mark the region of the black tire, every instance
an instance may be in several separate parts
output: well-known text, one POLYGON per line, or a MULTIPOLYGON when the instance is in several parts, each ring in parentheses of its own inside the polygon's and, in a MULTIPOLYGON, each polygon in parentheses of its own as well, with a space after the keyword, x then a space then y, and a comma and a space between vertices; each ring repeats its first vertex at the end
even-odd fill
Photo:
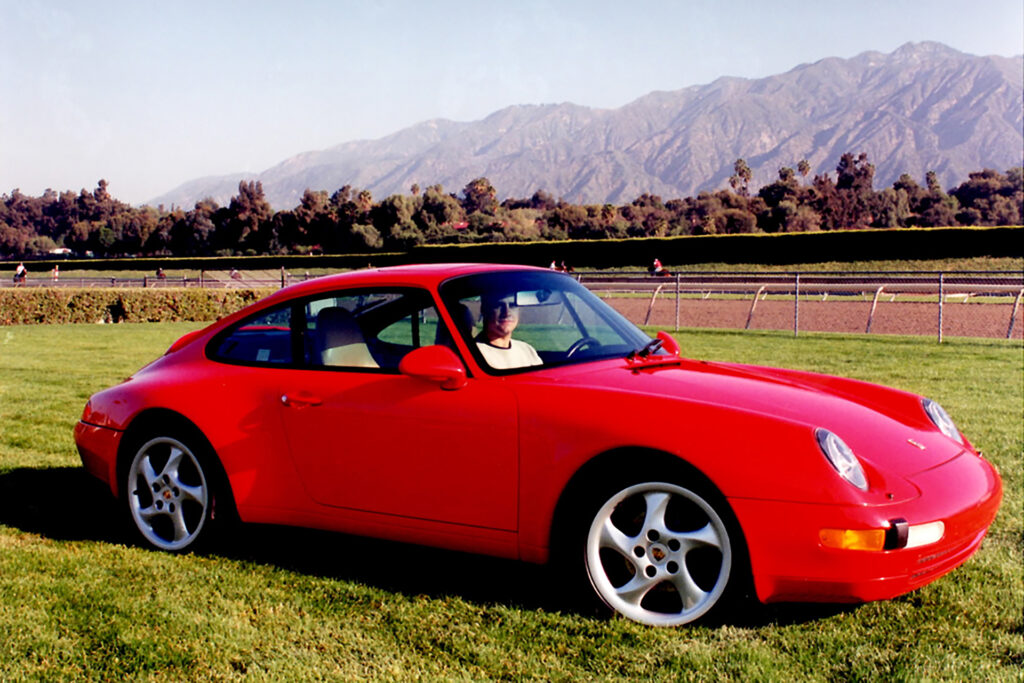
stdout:
POLYGON ((176 431, 154 434, 137 439, 129 452, 123 480, 123 502, 129 524, 143 544, 155 549, 176 553, 188 552, 205 546, 215 534, 223 516, 215 513, 219 497, 227 498, 220 470, 209 453, 204 440, 176 431))

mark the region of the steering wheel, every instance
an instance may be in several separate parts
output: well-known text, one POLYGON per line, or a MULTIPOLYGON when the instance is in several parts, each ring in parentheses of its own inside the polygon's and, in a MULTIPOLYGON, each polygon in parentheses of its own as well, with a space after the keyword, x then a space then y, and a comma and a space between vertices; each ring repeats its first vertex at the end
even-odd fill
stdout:
POLYGON ((592 346, 600 346, 601 342, 595 338, 587 336, 579 339, 572 343, 566 352, 566 359, 570 358, 577 352, 584 348, 592 346))

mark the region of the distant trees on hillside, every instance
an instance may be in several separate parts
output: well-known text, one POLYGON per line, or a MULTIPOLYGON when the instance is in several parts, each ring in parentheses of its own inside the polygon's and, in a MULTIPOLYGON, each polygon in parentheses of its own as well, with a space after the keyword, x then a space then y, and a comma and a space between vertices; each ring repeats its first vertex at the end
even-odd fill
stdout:
POLYGON ((889 189, 873 190, 874 167, 865 154, 843 154, 832 177, 829 173, 811 176, 807 160, 779 169, 778 180, 752 191, 750 167, 742 158, 736 161, 728 189, 668 201, 647 193, 626 204, 573 205, 539 190, 528 198, 497 199, 498 192, 486 177, 473 179, 458 193, 447 193, 441 185, 413 186, 409 195, 396 194, 376 201, 369 191, 345 186, 333 192, 307 189, 296 208, 274 212, 258 181, 243 182, 226 208, 207 198, 190 209, 132 207, 111 197, 103 179, 93 192, 47 191, 40 197, 29 197, 16 190, 0 197, 0 258, 23 258, 61 248, 95 256, 142 255, 178 255, 185 256, 288 253, 350 253, 403 250, 422 244, 616 238, 661 236, 971 225, 1024 225, 1024 169, 1017 167, 1003 173, 988 169, 971 174, 963 184, 944 192, 933 171, 925 175, 924 186, 905 173, 889 189))

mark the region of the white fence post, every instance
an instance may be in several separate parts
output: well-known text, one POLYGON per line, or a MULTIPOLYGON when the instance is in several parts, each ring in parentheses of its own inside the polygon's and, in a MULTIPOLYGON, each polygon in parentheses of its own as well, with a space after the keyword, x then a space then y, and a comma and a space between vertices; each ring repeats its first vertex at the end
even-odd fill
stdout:
POLYGON ((943 343, 943 320, 944 288, 944 273, 939 273, 939 297, 938 320, 938 343, 943 343))
POLYGON ((878 301, 884 289, 884 286, 879 286, 876 290, 870 310, 865 332, 867 334, 871 333, 874 315, 877 307, 878 301))
POLYGON ((1006 335, 1007 340, 1011 338, 1019 307, 1021 303, 1022 297, 1024 297, 1024 288, 1017 295, 1014 302, 1006 335))
POLYGON ((799 325, 799 305, 800 283, 800 273, 796 273, 795 276, 794 299, 794 337, 798 337, 799 325))
POLYGON ((652 314, 654 304, 655 304, 658 295, 662 289, 663 285, 659 284, 656 289, 651 299, 647 313, 645 318, 644 325, 649 325, 649 321, 652 314))
POLYGON ((750 309, 748 313, 748 317, 746 322, 745 329, 749 329, 751 324, 754 312, 758 299, 761 294, 765 290, 765 286, 761 286, 757 291, 754 296, 750 309))
POLYGON ((680 275, 677 273, 675 276, 675 331, 678 332, 680 328, 680 301, 681 293, 680 289, 681 281, 680 275))

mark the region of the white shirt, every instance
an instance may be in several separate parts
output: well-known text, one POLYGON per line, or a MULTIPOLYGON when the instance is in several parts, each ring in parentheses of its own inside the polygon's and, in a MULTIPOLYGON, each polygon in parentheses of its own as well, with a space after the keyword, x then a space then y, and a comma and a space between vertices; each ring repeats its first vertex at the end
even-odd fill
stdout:
POLYGON ((489 367, 496 369, 509 369, 543 364, 542 360, 532 346, 524 342, 513 339, 509 348, 498 347, 486 342, 477 342, 477 346, 489 367))

